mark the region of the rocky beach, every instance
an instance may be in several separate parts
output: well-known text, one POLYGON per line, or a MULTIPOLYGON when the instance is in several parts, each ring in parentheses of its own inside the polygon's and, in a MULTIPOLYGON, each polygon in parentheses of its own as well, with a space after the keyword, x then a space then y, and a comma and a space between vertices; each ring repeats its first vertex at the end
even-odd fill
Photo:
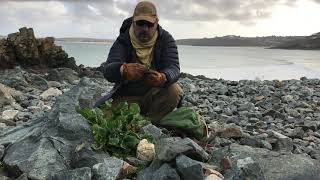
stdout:
POLYGON ((142 128, 140 134, 150 134, 155 140, 155 157, 147 160, 135 157, 119 158, 111 156, 107 152, 95 151, 91 147, 94 141, 91 128, 87 121, 75 110, 77 106, 90 108, 98 98, 111 90, 113 84, 104 79, 103 74, 96 68, 77 66, 73 58, 63 51, 61 47, 55 45, 53 38, 36 39, 32 29, 22 28, 19 32, 8 35, 7 39, 0 40, 0 133, 1 179, 37 180, 44 179, 112 179, 165 180, 169 179, 200 180, 246 180, 320 180, 320 80, 302 77, 298 80, 254 81, 250 80, 232 81, 220 79, 214 79, 182 73, 179 82, 184 91, 183 106, 193 108, 203 116, 211 132, 205 143, 196 141, 187 137, 174 137, 164 128, 148 125, 142 128), (129 176, 133 171, 135 175, 129 176))

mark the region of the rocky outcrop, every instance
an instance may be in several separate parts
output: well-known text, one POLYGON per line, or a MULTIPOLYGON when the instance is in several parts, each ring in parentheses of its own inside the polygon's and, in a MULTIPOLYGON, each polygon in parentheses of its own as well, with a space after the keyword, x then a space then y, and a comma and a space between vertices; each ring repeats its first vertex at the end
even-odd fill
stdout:
POLYGON ((71 165, 72 156, 75 155, 76 146, 83 143, 91 144, 93 140, 90 126, 84 118, 76 112, 75 108, 78 104, 82 107, 87 107, 91 106, 90 102, 94 101, 100 95, 103 90, 102 87, 100 88, 85 78, 78 85, 62 96, 58 98, 55 104, 50 112, 39 118, 21 126, 12 129, 4 133, 0 137, 0 144, 5 145, 6 149, 3 161, 7 169, 10 176, 17 177, 23 173, 27 173, 28 178, 35 179, 45 179, 54 174, 61 171, 73 169, 71 165))
POLYGON ((69 58, 68 55, 61 47, 54 44, 54 38, 49 37, 42 39, 36 39, 32 28, 27 28, 26 27, 19 29, 19 32, 15 33, 9 34, 6 40, 2 39, 0 41, 0 69, 12 68, 16 65, 19 65, 23 67, 37 67, 42 68, 46 67, 50 68, 65 67, 73 69, 78 71, 74 58, 69 58))
POLYGON ((4 39, 0 39, 0 69, 4 69, 13 68, 16 64, 16 58, 14 53, 12 49, 8 47, 8 42, 4 39))

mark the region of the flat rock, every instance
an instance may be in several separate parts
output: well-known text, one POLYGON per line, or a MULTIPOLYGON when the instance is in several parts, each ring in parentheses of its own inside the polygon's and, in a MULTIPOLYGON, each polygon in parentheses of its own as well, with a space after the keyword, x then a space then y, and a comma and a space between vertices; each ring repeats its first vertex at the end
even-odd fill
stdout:
POLYGON ((183 139, 174 137, 172 138, 163 138, 156 142, 156 158, 162 161, 168 162, 172 160, 181 154, 184 154, 193 158, 194 159, 202 161, 207 160, 208 160, 209 156, 200 146, 190 139, 189 138, 185 138, 183 139))
POLYGON ((161 129, 151 124, 149 124, 143 127, 142 128, 140 131, 140 133, 144 135, 148 135, 153 136, 151 137, 155 140, 161 139, 159 138, 167 137, 167 135, 163 133, 161 129))
POLYGON ((164 164, 156 171, 154 173, 152 176, 152 180, 180 180, 180 177, 175 169, 170 166, 170 165, 166 163, 164 164))

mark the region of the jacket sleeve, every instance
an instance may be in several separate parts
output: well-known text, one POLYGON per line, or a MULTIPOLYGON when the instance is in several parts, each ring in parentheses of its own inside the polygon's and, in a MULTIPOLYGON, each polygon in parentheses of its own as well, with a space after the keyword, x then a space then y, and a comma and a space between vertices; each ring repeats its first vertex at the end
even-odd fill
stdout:
POLYGON ((123 80, 121 75, 120 70, 121 65, 125 62, 126 48, 123 44, 120 43, 118 39, 117 39, 112 46, 109 52, 109 54, 106 63, 104 63, 103 67, 104 77, 109 81, 115 83, 119 83, 123 80))
POLYGON ((163 52, 162 51, 161 63, 163 63, 163 67, 162 72, 166 75, 167 81, 165 85, 164 84, 165 87, 170 85, 174 83, 179 79, 180 73, 180 69, 178 52, 176 43, 172 36, 167 32, 165 37, 164 42, 165 43, 163 47, 164 47, 163 52))

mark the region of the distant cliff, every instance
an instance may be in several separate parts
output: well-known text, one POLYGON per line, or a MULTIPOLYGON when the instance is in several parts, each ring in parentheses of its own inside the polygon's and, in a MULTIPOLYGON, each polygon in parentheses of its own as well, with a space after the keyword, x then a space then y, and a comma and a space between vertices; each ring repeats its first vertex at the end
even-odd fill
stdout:
POLYGON ((304 36, 276 36, 256 37, 245 37, 229 35, 229 36, 218 37, 212 38, 192 39, 183 39, 177 40, 177 44, 180 45, 204 46, 250 46, 267 47, 271 47, 280 45, 280 44, 294 40, 299 40, 304 38, 304 36))
POLYGON ((282 49, 298 49, 315 50, 320 50, 320 32, 318 33, 316 33, 310 36, 307 36, 301 39, 298 39, 283 43, 279 45, 273 47, 271 48, 282 49))

